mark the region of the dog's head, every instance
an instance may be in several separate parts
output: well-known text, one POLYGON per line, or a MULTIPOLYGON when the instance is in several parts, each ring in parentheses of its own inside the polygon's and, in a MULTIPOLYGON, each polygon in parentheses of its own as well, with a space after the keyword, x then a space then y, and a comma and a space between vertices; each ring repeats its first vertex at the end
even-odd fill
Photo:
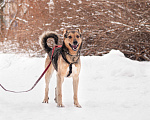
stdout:
POLYGON ((66 47, 67 47, 69 51, 75 51, 73 52, 77 51, 76 52, 80 49, 81 49, 82 42, 81 35, 81 30, 79 29, 75 30, 64 30, 63 37, 64 35, 64 43, 66 47))

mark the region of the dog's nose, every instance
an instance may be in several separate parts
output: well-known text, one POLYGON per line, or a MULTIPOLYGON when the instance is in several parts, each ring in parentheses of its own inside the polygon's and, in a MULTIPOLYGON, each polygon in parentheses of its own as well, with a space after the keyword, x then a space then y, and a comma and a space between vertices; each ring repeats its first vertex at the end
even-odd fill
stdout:
POLYGON ((77 40, 74 40, 73 43, 75 45, 77 45, 78 41, 77 43, 77 40))

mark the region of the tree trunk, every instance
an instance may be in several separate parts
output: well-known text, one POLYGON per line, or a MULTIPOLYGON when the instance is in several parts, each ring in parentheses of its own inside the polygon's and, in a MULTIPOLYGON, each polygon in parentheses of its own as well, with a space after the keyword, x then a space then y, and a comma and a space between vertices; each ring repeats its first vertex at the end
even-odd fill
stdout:
POLYGON ((3 9, 5 6, 5 1, 4 0, 0 0, 0 30, 1 32, 0 33, 3 38, 2 34, 3 36, 4 27, 3 14, 3 9))

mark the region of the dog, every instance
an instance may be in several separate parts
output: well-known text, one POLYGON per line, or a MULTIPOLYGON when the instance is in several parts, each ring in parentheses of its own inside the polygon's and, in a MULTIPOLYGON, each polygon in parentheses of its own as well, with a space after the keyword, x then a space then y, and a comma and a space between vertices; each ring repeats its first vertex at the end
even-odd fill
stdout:
MULTIPOLYGON (((57 104, 58 107, 64 107, 64 105, 62 103, 62 84, 64 80, 65 77, 72 77, 73 79, 74 101, 74 105, 77 107, 81 108, 81 106, 78 101, 78 90, 79 76, 81 65, 80 57, 80 53, 82 45, 81 31, 80 29, 72 30, 67 30, 65 29, 63 33, 63 42, 62 46, 63 47, 55 48, 52 59, 52 63, 45 74, 45 81, 46 85, 45 90, 45 96, 43 102, 44 103, 48 103, 48 99, 49 99, 48 95, 49 89, 49 85, 50 79, 52 75, 54 70, 58 71, 57 72, 57 85, 55 89, 55 99, 54 99, 57 104)), ((39 42, 42 49, 48 54, 45 63, 45 67, 47 67, 50 62, 52 53, 52 48, 49 47, 47 43, 48 38, 53 38, 55 42, 55 44, 58 44, 58 40, 59 38, 57 33, 50 31, 45 31, 39 38, 39 42)))

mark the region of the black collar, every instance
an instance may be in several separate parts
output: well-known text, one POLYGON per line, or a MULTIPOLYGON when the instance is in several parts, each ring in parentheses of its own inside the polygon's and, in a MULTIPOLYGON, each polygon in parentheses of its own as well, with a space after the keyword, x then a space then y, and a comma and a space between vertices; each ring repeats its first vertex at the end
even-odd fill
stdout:
POLYGON ((63 51, 66 52, 66 54, 68 54, 70 56, 80 56, 80 51, 79 49, 76 55, 72 55, 68 52, 70 51, 63 51))

